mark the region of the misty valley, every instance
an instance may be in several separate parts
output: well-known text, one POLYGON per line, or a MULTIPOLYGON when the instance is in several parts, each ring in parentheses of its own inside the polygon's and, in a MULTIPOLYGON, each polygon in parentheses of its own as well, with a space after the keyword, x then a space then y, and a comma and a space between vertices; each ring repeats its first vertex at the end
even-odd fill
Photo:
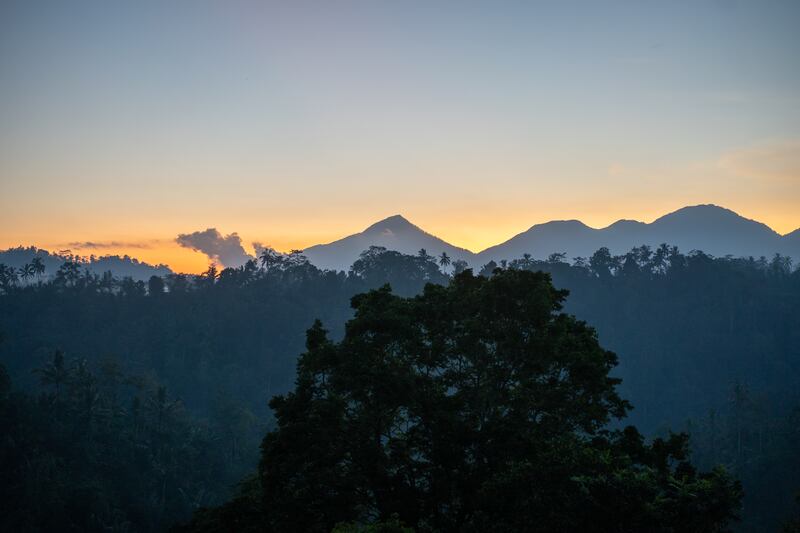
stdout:
POLYGON ((89 271, 83 263, 68 260, 54 270, 0 267, 0 334, 3 500, 9 504, 0 519, 4 531, 72 530, 91 531, 540 531, 777 531, 798 515, 794 500, 800 466, 800 272, 788 257, 759 258, 720 257, 665 246, 638 246, 619 256, 604 248, 570 262, 563 253, 536 260, 528 254, 473 269, 443 253, 409 255, 372 245, 345 271, 317 269, 302 253, 283 254, 267 249, 240 267, 210 268, 203 275, 153 275, 145 281, 89 271))

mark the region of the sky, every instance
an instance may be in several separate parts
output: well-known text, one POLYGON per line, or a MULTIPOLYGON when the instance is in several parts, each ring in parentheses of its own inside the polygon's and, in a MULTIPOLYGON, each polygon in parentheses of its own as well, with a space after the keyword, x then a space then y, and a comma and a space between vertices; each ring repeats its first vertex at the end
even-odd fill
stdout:
POLYGON ((800 225, 800 1, 483 1, 320 2, 80 1, 3 0, 0 4, 0 248, 27 245, 86 254, 126 254, 186 272, 204 271, 209 257, 178 244, 176 237, 215 228, 222 236, 237 233, 250 253, 253 241, 286 250, 330 241, 361 230, 377 220, 399 213, 435 235, 474 252, 503 241, 533 225, 553 219, 579 219, 596 228, 622 218, 649 221, 686 205, 714 203, 763 222, 783 235, 800 225))

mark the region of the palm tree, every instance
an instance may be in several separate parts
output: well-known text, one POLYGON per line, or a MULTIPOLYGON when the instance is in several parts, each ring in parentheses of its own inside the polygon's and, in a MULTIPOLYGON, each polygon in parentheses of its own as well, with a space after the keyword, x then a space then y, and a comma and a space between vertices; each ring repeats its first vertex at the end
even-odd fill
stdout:
POLYGON ((663 242, 656 250, 652 257, 650 270, 657 274, 664 274, 667 270, 669 254, 670 254, 670 247, 663 242))
POLYGON ((30 264, 26 264, 19 268, 19 275, 26 283, 29 278, 33 276, 35 272, 34 267, 30 264))
POLYGON ((5 265, 0 263, 0 286, 5 292, 9 291, 12 286, 16 284, 18 278, 16 270, 12 267, 9 267, 5 265))
POLYGON ((283 256, 275 250, 271 248, 267 247, 262 252, 259 259, 263 268, 268 271, 274 266, 280 265, 283 261, 283 256))
POLYGON ((444 269, 451 264, 451 260, 449 256, 445 253, 447 252, 442 252, 442 253, 439 258, 439 262, 440 266, 444 269))
POLYGON ((37 281, 41 282, 41 277, 45 271, 45 266, 43 260, 37 256, 32 259, 31 264, 34 270, 34 272, 37 277, 37 281))
POLYGON ((532 255, 529 253, 524 253, 523 255, 523 259, 524 265, 527 269, 531 264, 532 255))

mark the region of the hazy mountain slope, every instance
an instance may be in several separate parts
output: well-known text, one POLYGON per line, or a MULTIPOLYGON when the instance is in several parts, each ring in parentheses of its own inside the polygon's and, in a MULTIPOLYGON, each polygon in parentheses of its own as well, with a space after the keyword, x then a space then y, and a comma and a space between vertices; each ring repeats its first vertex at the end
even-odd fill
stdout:
MULTIPOLYGON (((604 228, 592 228, 577 220, 553 221, 536 225, 504 242, 486 249, 477 254, 449 243, 424 231, 400 215, 395 215, 375 223, 361 232, 330 243, 308 247, 304 253, 314 265, 324 269, 347 270, 363 251, 372 246, 380 246, 407 254, 415 254, 423 247, 429 255, 438 256, 444 251, 453 260, 462 259, 476 269, 490 261, 511 260, 528 253, 538 259, 547 258, 550 254, 564 252, 569 260, 578 257, 588 257, 601 247, 607 247, 615 254, 623 254, 635 246, 645 244, 656 247, 662 243, 678 246, 682 251, 700 250, 715 256, 773 256, 776 252, 792 257, 796 263, 800 262, 800 228, 782 237, 763 223, 745 218, 728 209, 713 205, 698 205, 683 208, 647 223, 630 220, 620 220, 604 228)), ((126 256, 107 256, 80 260, 86 268, 98 274, 110 270, 118 277, 130 276, 145 281, 152 275, 165 275, 171 272, 165 265, 151 265, 126 256)), ((17 247, 0 252, 0 262, 18 268, 38 255, 45 262, 47 276, 53 274, 67 257, 32 247, 17 247)))
MULTIPOLYGON (((110 270, 117 278, 130 277, 137 280, 147 280, 153 275, 164 276, 172 272, 166 265, 152 265, 127 256, 115 256, 109 256, 82 258, 75 258, 88 270, 99 275, 110 270)), ((45 279, 53 276, 58 269, 69 257, 34 247, 18 247, 0 251, 0 263, 19 269, 18 268, 31 261, 35 257, 40 257, 45 266, 45 279)))
POLYGON ((34 257, 39 257, 42 261, 45 267, 45 277, 54 274, 57 269, 63 264, 66 258, 58 254, 34 247, 20 247, 11 248, 4 250, 0 250, 0 263, 18 269, 24 265, 31 262, 34 257))
POLYGON ((400 215, 395 215, 373 224, 360 233, 352 235, 328 244, 316 245, 305 249, 304 253, 315 266, 325 269, 347 270, 358 257, 360 253, 372 246, 380 246, 407 254, 415 254, 423 247, 429 255, 439 256, 444 251, 453 260, 462 259, 472 263, 475 255, 468 250, 454 246, 424 231, 400 215))
POLYGON ((790 256, 794 258, 795 262, 800 262, 800 227, 798 229, 785 235, 781 239, 782 253, 790 256))
POLYGON ((567 252, 570 258, 576 255, 574 251, 593 249, 596 245, 597 239, 596 230, 589 227, 577 220, 570 220, 566 221, 553 221, 536 225, 501 244, 488 248, 478 254, 479 263, 484 264, 491 260, 514 259, 528 253, 537 258, 544 258, 555 252, 567 252))
POLYGON ((106 271, 111 271, 117 278, 130 277, 137 280, 148 280, 152 275, 165 276, 172 272, 170 268, 163 264, 157 265, 152 265, 127 256, 118 256, 109 256, 97 257, 85 264, 86 268, 95 273, 100 274, 106 271))
MULTIPOLYGON (((545 258, 553 252, 566 252, 568 258, 589 256, 600 247, 608 247, 612 253, 621 254, 636 246, 646 244, 654 247, 664 243, 677 246, 685 252, 697 249, 716 256, 732 255, 737 256, 772 256, 775 252, 787 253, 788 246, 780 236, 766 225, 743 217, 730 210, 712 205, 699 205, 679 209, 648 224, 641 222, 622 220, 602 229, 593 229, 577 221, 558 221, 537 225, 505 242, 478 253, 479 262, 485 263, 490 260, 513 259, 529 253, 536 258, 545 258)), ((791 255, 799 256, 800 249, 791 255)))
POLYGON ((741 216, 730 210, 712 205, 686 207, 661 217, 648 225, 648 244, 664 242, 676 245, 686 252, 697 249, 716 256, 732 255, 737 256, 770 256, 780 250, 780 235, 764 224, 741 216))

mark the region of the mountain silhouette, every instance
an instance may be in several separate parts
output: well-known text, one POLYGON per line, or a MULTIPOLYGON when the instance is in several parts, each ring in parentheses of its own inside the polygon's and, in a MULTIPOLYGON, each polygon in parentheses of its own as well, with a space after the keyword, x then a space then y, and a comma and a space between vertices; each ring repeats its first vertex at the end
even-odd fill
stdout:
POLYGON ((644 245, 657 246, 663 243, 674 245, 685 252, 697 250, 716 256, 771 256, 775 253, 789 254, 788 241, 763 223, 745 218, 728 209, 713 205, 698 205, 683 208, 663 216, 650 223, 622 220, 600 229, 591 228, 578 221, 557 221, 537 225, 505 242, 487 249, 477 254, 480 261, 518 258, 524 253, 529 253, 535 258, 544 258, 555 252, 565 252, 568 258, 589 256, 600 247, 607 247, 612 253, 623 254, 635 246, 644 245))
POLYGON ((0 263, 17 269, 32 261, 35 256, 41 259, 45 267, 44 279, 54 276, 59 267, 67 260, 72 260, 78 262, 82 268, 99 275, 107 271, 111 271, 113 275, 119 278, 130 277, 136 280, 147 281, 152 275, 165 276, 173 272, 165 265, 152 265, 127 256, 110 255, 97 257, 75 257, 52 252, 32 246, 20 247, 0 250, 0 263))
POLYGON ((786 235, 781 238, 783 245, 783 253, 792 257, 797 261, 800 262, 800 227, 798 229, 786 235))
MULTIPOLYGON (((648 223, 623 219, 603 228, 593 228, 577 220, 559 220, 538 224, 502 243, 476 253, 449 243, 425 231, 398 214, 374 223, 363 231, 326 244, 312 246, 303 251, 311 263, 322 269, 348 270, 362 252, 372 246, 379 246, 406 254, 416 254, 423 247, 429 255, 438 256, 444 252, 453 260, 465 260, 472 268, 479 268, 490 261, 513 260, 529 254, 536 259, 545 259, 552 253, 565 253, 568 259, 590 256, 601 247, 606 247, 615 255, 624 254, 635 246, 646 245, 656 247, 663 243, 676 246, 683 252, 698 250, 719 257, 730 255, 738 257, 771 257, 776 253, 791 257, 796 263, 800 261, 800 228, 782 236, 763 223, 743 217, 731 210, 711 204, 683 207, 648 223)), ((97 274, 109 270, 118 277, 130 276, 138 280, 146 280, 152 275, 164 276, 172 271, 164 265, 151 265, 127 256, 77 258, 83 267, 97 274)), ((0 251, 0 262, 17 269, 37 256, 45 263, 48 277, 69 257, 33 247, 18 247, 0 251)))
POLYGON ((474 260, 474 255, 471 251, 454 246, 414 225, 401 215, 394 215, 373 224, 361 232, 327 244, 315 245, 304 250, 304 254, 318 268, 347 271, 360 254, 371 246, 380 246, 406 254, 415 254, 423 247, 429 255, 437 256, 444 252, 453 260, 462 259, 471 264, 474 260))
POLYGON ((373 245, 381 246, 404 253, 413 254, 423 247, 430 255, 438 255, 444 251, 453 259, 463 259, 476 268, 491 261, 512 260, 527 253, 538 259, 544 259, 553 253, 566 253, 568 259, 590 256, 601 247, 607 247, 613 254, 623 254, 635 246, 646 245, 656 247, 663 243, 676 246, 684 252, 699 250, 715 256, 770 257, 777 253, 793 257, 795 261, 800 261, 800 229, 782 236, 764 224, 741 216, 731 210, 710 204, 685 207, 661 217, 650 223, 622 219, 604 228, 594 229, 577 220, 561 220, 538 224, 502 243, 488 248, 476 254, 448 243, 424 231, 400 215, 390 217, 374 224, 362 232, 331 243, 309 247, 305 252, 311 262, 321 268, 346 270, 362 251, 373 245))

